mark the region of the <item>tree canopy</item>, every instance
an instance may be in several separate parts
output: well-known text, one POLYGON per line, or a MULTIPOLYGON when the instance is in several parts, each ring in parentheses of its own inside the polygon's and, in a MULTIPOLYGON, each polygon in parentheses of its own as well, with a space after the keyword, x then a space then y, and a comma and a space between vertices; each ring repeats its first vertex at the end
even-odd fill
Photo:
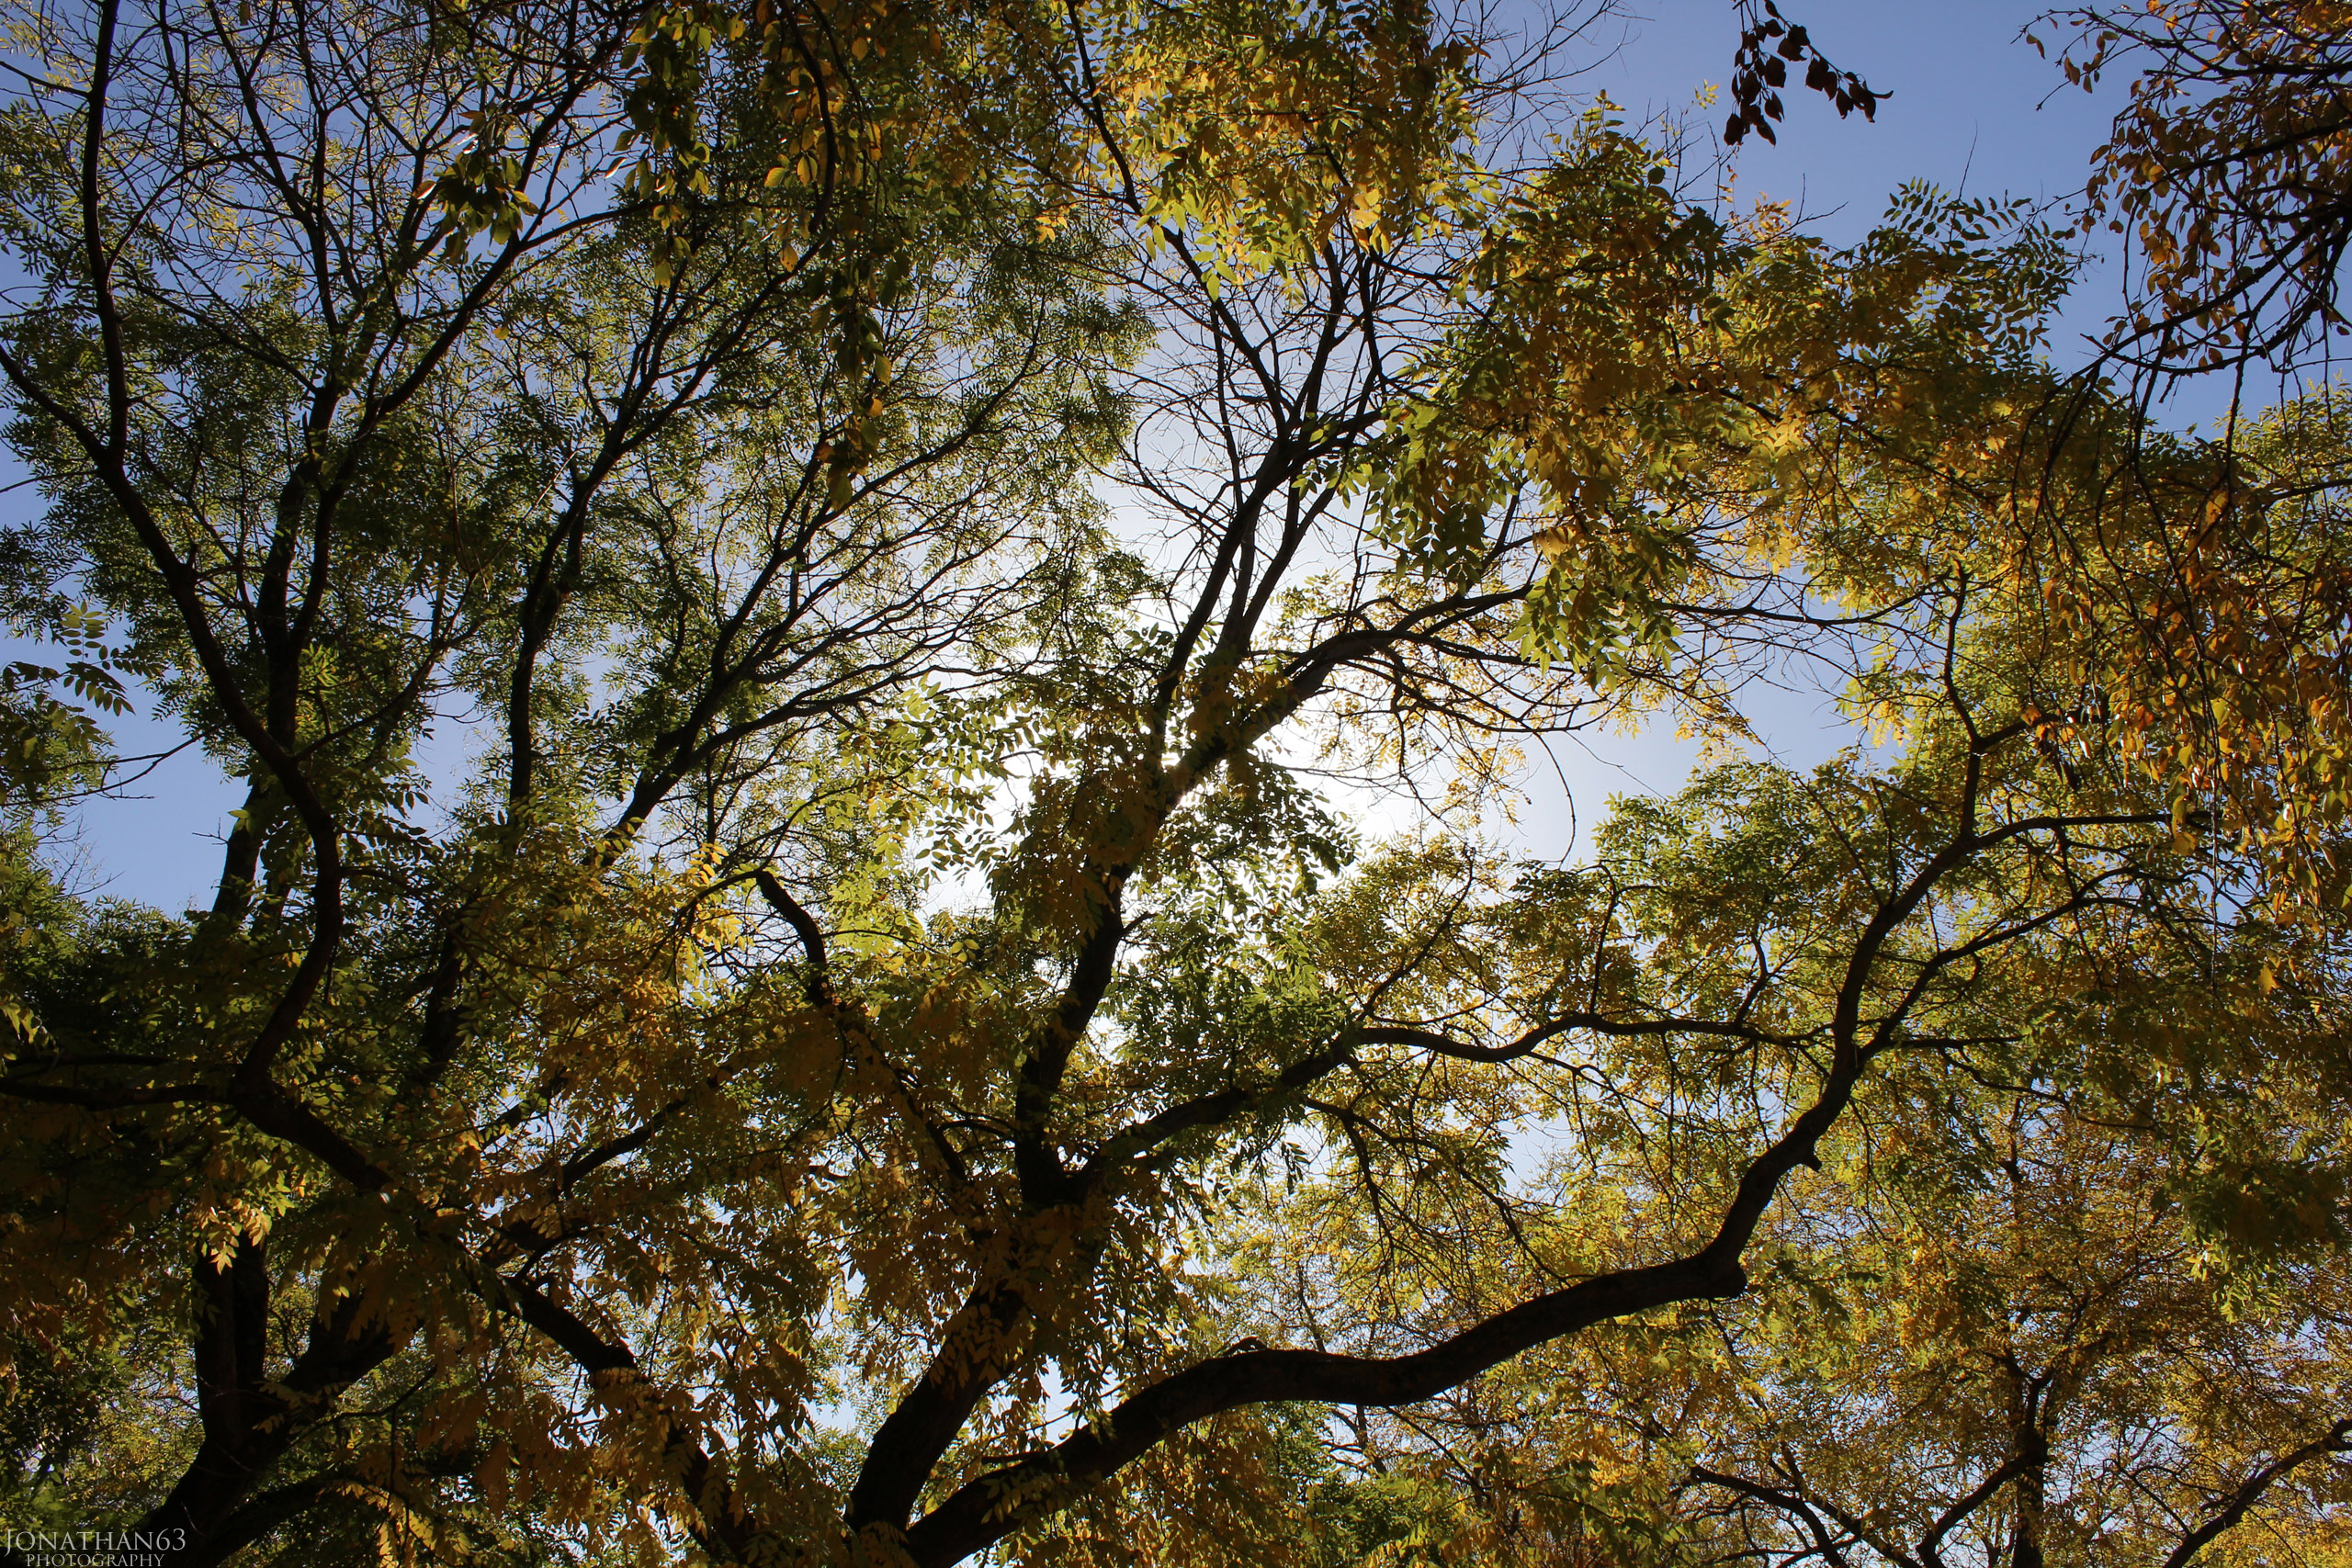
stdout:
MULTIPOLYGON (((1418 3, 473 5, 13 6, 0 173, 8 437, 40 499, 0 547, 10 625, 50 648, 1 678, 1 1404, 7 1529, 136 1530, 172 1563, 1872 1563, 2341 1562, 2346 1549, 2352 742, 2352 411, 2315 362, 2343 246, 2268 195, 2277 121, 2336 156, 2334 10, 2213 4, 2132 27, 2080 17, 2076 73, 2154 57, 2082 203, 2062 213, 1908 186, 1849 248, 1721 195, 1703 130, 1546 111, 1565 42, 1418 3), (162 910, 75 888, 50 847, 76 798, 118 776, 106 721, 150 701, 243 789, 207 906, 162 910), (1545 745, 1666 724, 1705 737, 1711 761, 1674 795, 1585 802, 1586 842, 1538 862, 1503 830, 1545 745), (2088 371, 2053 361, 2049 323, 2075 273, 2073 225, 2135 214, 2156 304, 2088 371), (2165 429, 2129 375, 2285 369, 2288 395, 2202 435, 2165 429), (1837 696, 1852 742, 1810 768, 1771 761, 1751 696, 1791 681, 1837 696), (2174 121, 2237 128, 2209 164, 2174 121)), ((1770 6, 1738 11, 1732 139, 1770 131, 1788 73, 1867 116, 1879 96, 1770 6)))

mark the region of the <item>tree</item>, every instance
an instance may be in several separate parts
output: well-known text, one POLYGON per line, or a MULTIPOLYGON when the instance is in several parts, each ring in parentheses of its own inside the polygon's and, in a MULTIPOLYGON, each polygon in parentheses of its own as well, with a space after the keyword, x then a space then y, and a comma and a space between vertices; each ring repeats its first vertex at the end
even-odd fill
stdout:
MULTIPOLYGON (((1875 1108, 1941 1136, 1995 1102, 1905 1108, 1905 1064, 2012 1065, 2019 969, 2100 1046, 2067 1070, 2093 1085, 2133 1082, 2144 1038, 2098 1010, 2155 1005, 2247 946, 2214 1007, 2288 1040, 2336 972, 2346 642, 2331 405, 2282 413, 2274 465, 2155 433, 2111 398, 2068 404, 2038 351, 2065 251, 2018 211, 1915 191, 1853 252, 1686 200, 1674 152, 1595 114, 1531 167, 1493 155, 1522 85, 1419 7, 590 13, 569 9, 123 11, 24 17, 42 62, 11 108, 12 248, 30 276, 0 355, 48 507, 11 554, 16 615, 88 625, 249 787, 209 910, 78 908, 8 962, 22 1016, 6 1075, 11 1342, 109 1384, 110 1415, 52 1442, 41 1493, 174 1535, 182 1561, 398 1552, 439 1558, 1197 1561, 1308 1550, 1302 1518, 1368 1545, 1401 1515, 1317 1467, 1322 1413, 1404 1409, 1637 1316, 1740 1296, 1782 1190, 1875 1108), (1674 815, 1625 807, 1594 868, 1511 868, 1476 841, 1522 743, 1657 711, 1736 737, 1742 678, 1786 659, 1838 669, 1883 741, 1814 776, 1727 773, 1674 815), (1419 813, 1397 842, 1363 844, 1311 785, 1318 773, 1393 785, 1419 813), (1344 1239, 1322 1277, 1276 1267, 1267 1224, 1344 1239), (1513 1137, 1540 1122, 1574 1147, 1548 1187, 1520 1180, 1513 1137), (471 718, 465 763, 425 761, 471 718)), ((2238 1061, 2177 1094, 2285 1247, 2328 1238, 2327 1150, 2272 1146, 2307 1116, 2231 1100, 2238 1061)))
POLYGON ((2340 1385, 2341 1259, 2326 1254, 2243 1278, 2225 1270, 2167 1206, 2147 1164, 2132 1160, 2128 1134, 2053 1123, 2036 1105, 2013 1109, 2014 1139, 1992 1170, 1951 1170, 1942 1202, 1920 1202, 1910 1223, 1867 1226, 1895 1246, 1849 1265, 1855 1282, 1901 1280, 1884 1315, 1849 1297, 1864 1330, 1815 1338, 1882 1361, 1867 1372, 1826 1366, 1807 1376, 1804 1325, 1787 1324, 1780 1360, 1809 1393, 1753 1427, 1758 1440, 1742 1464, 1712 1454, 1691 1472, 1736 1514, 1779 1516, 1751 1526, 1794 1553, 1878 1557, 1890 1562, 2105 1561, 2185 1563, 2223 1533, 2251 1523, 2270 1539, 2252 1554, 2325 1559, 2340 1530, 2347 1427, 2340 1385), (1963 1191, 1999 1213, 1996 1223, 1962 1229, 1951 1224, 1963 1191))
MULTIPOLYGON (((2155 1129, 2028 1055, 2018 1085, 1987 1088, 1984 1063, 1924 1050, 1890 1065, 1822 1172, 1791 1195, 1761 1245, 1758 1286, 1738 1302, 1634 1323, 1532 1356, 1510 1374, 1410 1417, 1366 1424, 1346 1456, 1356 1470, 1415 1478, 1419 1497, 1482 1496, 1483 1508, 1420 1505, 1405 1538, 1544 1562, 1537 1541, 1562 1556, 1701 1563, 1755 1557, 1840 1563, 2140 1562, 2335 1561, 2342 1551, 2347 1440, 2342 1379, 2343 1256, 2333 1245, 2248 1253, 2243 1239, 2267 1228, 2259 1217, 2230 1233, 2197 1213, 2195 1162, 2164 1158, 2155 1129)), ((2310 1094, 2309 1055, 2268 1082, 2285 1095, 2310 1094)), ((2044 1028, 2016 1044, 2064 1057, 2064 1032, 2044 1028)), ((2303 1123, 2314 1140, 2339 1136, 2340 1118, 2323 1111, 2303 1123)), ((1319 1303, 1327 1320, 1347 1303, 1337 1292, 1319 1303)), ((2340 1171, 2340 1148, 2318 1163, 2340 1171)))
POLYGON ((2111 351, 2137 368, 2170 375, 2268 364, 2284 374, 2309 358, 2326 359, 2330 329, 2344 326, 2338 303, 2346 243, 2352 242, 2352 187, 2346 175, 2347 122, 2343 84, 2352 62, 2352 28, 2328 6, 2202 0, 2153 9, 2097 6, 2054 10, 2046 20, 2073 33, 2059 57, 2069 80, 2089 92, 2123 62, 2140 66, 2109 142, 2097 153, 2084 220, 2119 233, 2139 262, 2140 296, 2115 325, 2111 351))

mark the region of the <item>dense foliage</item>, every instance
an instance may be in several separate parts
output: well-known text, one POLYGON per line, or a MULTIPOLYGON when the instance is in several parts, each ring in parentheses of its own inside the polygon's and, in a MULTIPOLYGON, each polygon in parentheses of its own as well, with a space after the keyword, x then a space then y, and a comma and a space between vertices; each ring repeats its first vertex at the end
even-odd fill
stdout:
MULTIPOLYGON (((17 451, 41 500, 0 556, 11 624, 55 649, 9 665, 0 702, 5 1524, 161 1531, 175 1562, 2335 1562, 2346 1551, 2352 707, 2351 410, 2322 381, 2199 439, 2045 354, 2073 253, 2039 214, 1911 186, 1850 250, 1705 198, 1713 171, 1671 129, 1533 118, 1550 57, 1416 4, 556 6, 96 4, 12 7, 0 213, 15 273, 0 343, 17 451), (111 773, 105 715, 150 697, 243 788, 209 906, 175 912, 76 894, 45 845, 111 773), (1501 831, 1531 753, 1654 722, 1705 734, 1713 761, 1670 798, 1622 798, 1566 861, 1515 860, 1501 831), (1788 681, 1838 695, 1854 743, 1809 769, 1750 747, 1749 694, 1788 681)), ((1767 6, 1740 44, 1748 99, 1810 61, 1821 92, 1875 101, 1767 6)), ((2231 341, 2285 356, 2332 297, 2318 311, 2231 341)))

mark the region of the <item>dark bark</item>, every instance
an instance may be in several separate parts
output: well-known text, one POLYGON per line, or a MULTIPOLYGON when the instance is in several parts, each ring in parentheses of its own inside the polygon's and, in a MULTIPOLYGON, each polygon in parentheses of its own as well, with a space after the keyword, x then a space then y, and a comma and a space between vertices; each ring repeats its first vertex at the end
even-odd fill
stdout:
POLYGON ((173 1531, 180 1544, 164 1557, 164 1568, 196 1568, 220 1560, 219 1535, 275 1463, 334 1404, 343 1390, 379 1367, 400 1348, 398 1338, 360 1300, 347 1295, 333 1316, 313 1320, 305 1350, 272 1386, 262 1362, 267 1297, 261 1243, 242 1243, 229 1265, 198 1264, 198 1292, 207 1303, 207 1317, 198 1332, 197 1356, 205 1434, 197 1456, 166 1499, 136 1527, 144 1532, 173 1531))

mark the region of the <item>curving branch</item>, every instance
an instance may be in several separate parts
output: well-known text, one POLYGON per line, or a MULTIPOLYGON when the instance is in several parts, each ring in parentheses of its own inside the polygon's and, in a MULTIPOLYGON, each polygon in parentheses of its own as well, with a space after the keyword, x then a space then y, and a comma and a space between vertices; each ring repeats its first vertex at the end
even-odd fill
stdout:
POLYGON ((2318 1437, 2256 1471, 2240 1486, 2219 1500, 2213 1513, 2202 1523, 2187 1533, 2175 1550, 2165 1557, 2161 1568, 2187 1568, 2218 1536, 2237 1526, 2282 1478, 2312 1461, 2352 1453, 2352 1418, 2338 1419, 2318 1437))

